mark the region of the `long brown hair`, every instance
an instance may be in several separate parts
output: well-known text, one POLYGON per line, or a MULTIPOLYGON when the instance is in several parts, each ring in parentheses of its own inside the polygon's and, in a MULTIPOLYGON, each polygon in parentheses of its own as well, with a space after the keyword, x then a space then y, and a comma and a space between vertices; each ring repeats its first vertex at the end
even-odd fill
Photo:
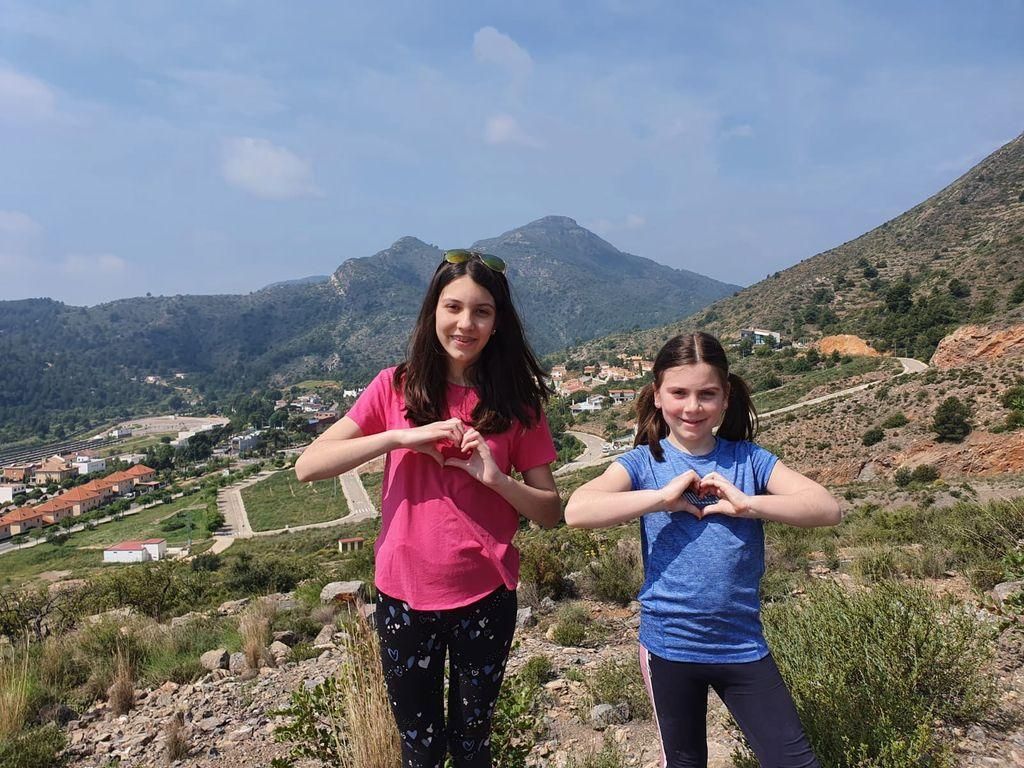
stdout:
POLYGON ((712 335, 702 332, 676 335, 664 344, 656 355, 653 368, 654 382, 643 387, 637 401, 637 433, 634 446, 647 445, 657 462, 665 460, 660 441, 670 433, 661 411, 654 403, 654 392, 661 384, 665 371, 671 368, 705 362, 718 371, 723 388, 729 390, 727 407, 717 435, 728 440, 754 440, 758 427, 758 419, 748 385, 739 375, 730 372, 727 356, 720 342, 712 335))
POLYGON ((495 302, 495 332, 472 365, 464 373, 480 398, 472 414, 473 426, 483 434, 503 433, 515 419, 527 427, 536 422, 551 391, 544 379, 544 373, 526 339, 505 275, 490 268, 474 257, 457 265, 442 261, 431 279, 408 345, 406 360, 394 372, 394 387, 403 389, 407 418, 418 426, 446 419, 447 356, 437 336, 435 322, 437 304, 443 289, 454 280, 466 275, 490 293, 495 302))

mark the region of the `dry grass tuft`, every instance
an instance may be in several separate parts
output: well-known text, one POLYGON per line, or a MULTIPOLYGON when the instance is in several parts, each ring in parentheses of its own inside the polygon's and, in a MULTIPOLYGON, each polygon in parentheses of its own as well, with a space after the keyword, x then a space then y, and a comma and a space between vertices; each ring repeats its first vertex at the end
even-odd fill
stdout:
POLYGON ((10 657, 0 657, 0 739, 9 738, 22 730, 28 717, 29 704, 31 689, 31 678, 29 668, 29 654, 26 647, 21 649, 13 649, 10 657))
POLYGON ((182 713, 178 712, 165 724, 163 741, 166 761, 170 763, 186 758, 190 752, 190 747, 182 713))
POLYGON ((113 681, 107 692, 108 700, 113 714, 118 715, 126 714, 133 708, 135 703, 134 688, 136 671, 128 653, 119 646, 115 654, 113 681))
POLYGON ((266 600, 262 600, 254 603, 250 610, 243 615, 239 623, 239 632, 242 638, 242 649, 250 669, 257 670, 262 666, 273 664, 272 659, 267 651, 271 635, 271 625, 277 611, 276 603, 266 600))
POLYGON ((377 634, 365 619, 353 612, 346 626, 345 638, 342 644, 346 659, 338 674, 339 683, 344 692, 344 715, 347 743, 342 755, 343 768, 391 768, 401 764, 401 747, 391 711, 380 661, 380 646, 377 634))

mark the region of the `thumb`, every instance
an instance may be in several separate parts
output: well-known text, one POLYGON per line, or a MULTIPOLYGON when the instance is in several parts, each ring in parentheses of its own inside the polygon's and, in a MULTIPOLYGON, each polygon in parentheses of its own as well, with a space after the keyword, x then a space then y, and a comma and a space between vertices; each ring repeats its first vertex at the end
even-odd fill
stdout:
POLYGON ((434 460, 441 467, 445 466, 445 461, 443 455, 431 444, 417 446, 414 450, 419 453, 427 456, 434 460))

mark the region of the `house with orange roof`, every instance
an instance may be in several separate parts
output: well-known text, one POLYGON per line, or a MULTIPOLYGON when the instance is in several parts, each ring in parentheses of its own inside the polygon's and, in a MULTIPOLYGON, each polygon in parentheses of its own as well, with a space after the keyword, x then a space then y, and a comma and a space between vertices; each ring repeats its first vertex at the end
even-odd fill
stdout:
POLYGON ((79 489, 100 495, 100 503, 103 504, 110 500, 116 493, 114 489, 115 482, 111 482, 106 478, 102 478, 94 480, 77 487, 79 489))
POLYGON ((39 465, 35 463, 25 463, 6 466, 3 469, 3 480, 21 483, 27 483, 32 481, 32 477, 35 470, 39 465))
POLYGON ((5 517, 0 517, 0 541, 3 541, 12 537, 11 529, 11 525, 6 521, 5 517))
POLYGON ((76 487, 60 495, 58 499, 71 506, 75 516, 79 516, 101 505, 105 499, 99 493, 80 487, 76 487))
POLYGON ((73 503, 64 499, 63 496, 58 496, 32 508, 36 512, 42 514, 44 524, 50 525, 55 524, 66 518, 75 516, 74 507, 73 503))
POLYGON ((39 512, 35 508, 27 507, 21 507, 7 513, 0 519, 4 524, 8 525, 12 536, 20 534, 34 528, 41 528, 45 525, 44 514, 39 512))
POLYGON ((155 561, 161 559, 166 556, 166 539, 155 539, 125 541, 111 546, 104 550, 103 563, 129 563, 155 561))
POLYGON ((155 483, 156 479, 156 470, 150 468, 142 464, 137 464, 124 471, 125 475, 131 478, 136 485, 141 484, 148 484, 155 483))

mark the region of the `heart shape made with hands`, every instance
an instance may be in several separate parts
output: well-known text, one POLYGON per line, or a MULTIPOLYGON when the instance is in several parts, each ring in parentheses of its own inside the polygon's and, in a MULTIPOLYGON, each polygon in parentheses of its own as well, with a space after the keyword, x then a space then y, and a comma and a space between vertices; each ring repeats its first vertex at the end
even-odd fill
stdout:
POLYGON ((443 460, 455 459, 464 460, 468 460, 472 453, 468 451, 463 451, 459 445, 454 444, 449 440, 440 440, 435 443, 434 447, 438 453, 442 456, 443 460))
POLYGON ((713 486, 704 487, 702 480, 698 478, 685 489, 682 494, 683 499, 691 504, 701 510, 706 507, 718 503, 721 499, 714 491, 713 486))

